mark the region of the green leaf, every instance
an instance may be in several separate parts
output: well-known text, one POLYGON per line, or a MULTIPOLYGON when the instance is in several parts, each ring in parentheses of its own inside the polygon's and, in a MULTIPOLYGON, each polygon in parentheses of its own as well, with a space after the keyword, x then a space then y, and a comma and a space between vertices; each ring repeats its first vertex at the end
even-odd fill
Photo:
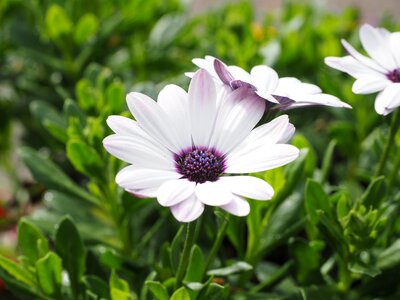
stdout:
POLYGON ((301 208, 302 204, 302 198, 297 194, 293 194, 293 195, 280 204, 272 214, 267 225, 263 230, 260 236, 258 244, 259 249, 257 249, 259 255, 264 252, 268 249, 272 249, 281 243, 284 242, 291 236, 301 229, 304 223, 304 218, 299 218, 299 212, 301 208))
POLYGON ((36 263, 36 273, 39 285, 43 292, 47 295, 57 296, 61 295, 62 271, 62 262, 60 258, 53 252, 49 252, 46 256, 40 259, 36 263))
POLYGON ((242 261, 234 263, 230 266, 222 268, 210 270, 207 273, 207 275, 224 276, 240 273, 252 270, 253 268, 251 265, 243 261, 242 261))
POLYGON ((86 43, 87 42, 95 35, 98 30, 99 24, 97 19, 96 16, 90 13, 87 13, 80 18, 76 26, 76 28, 74 34, 74 38, 77 44, 81 45, 86 43))
POLYGON ((55 242, 56 248, 58 253, 62 259, 63 266, 67 270, 71 284, 72 289, 75 296, 77 296, 80 292, 80 285, 85 270, 86 252, 82 241, 77 229, 72 221, 69 217, 65 217, 60 223, 57 229, 55 238, 55 242))
POLYGON ((48 242, 42 233, 39 228, 38 228, 33 224, 22 218, 18 225, 18 242, 19 248, 22 254, 29 259, 33 265, 37 260, 45 255, 48 251, 48 242))
POLYGON ((111 111, 116 113, 121 111, 124 110, 125 106, 125 89, 124 85, 120 82, 116 81, 113 81, 107 88, 105 92, 106 94, 106 102, 109 107, 110 107, 111 111))
POLYGON ((381 273, 381 272, 377 267, 363 263, 358 261, 359 262, 355 262, 349 263, 349 269, 351 272, 363 275, 366 275, 371 277, 375 277, 381 273))
POLYGON ((328 217, 332 217, 332 209, 330 205, 329 199, 322 187, 320 183, 312 179, 308 179, 306 183, 305 190, 305 207, 310 220, 313 224, 317 224, 319 221, 317 210, 323 211, 328 217))
POLYGON ((98 202, 97 198, 93 197, 76 184, 55 164, 49 159, 45 158, 36 151, 28 147, 23 147, 19 149, 19 155, 30 170, 34 178, 39 182, 44 184, 47 188, 62 191, 74 195, 91 202, 97 204, 98 202))
POLYGON ((392 245, 383 251, 378 255, 377 266, 378 268, 383 269, 388 269, 400 265, 400 239, 397 239, 392 245))
POLYGON ((108 284, 102 279, 94 275, 87 275, 89 276, 85 276, 83 281, 90 291, 91 291, 96 295, 96 299, 102 298, 107 299, 109 298, 110 294, 110 290, 108 284))
POLYGON ((227 288, 224 287, 224 286, 214 283, 210 283, 203 297, 199 297, 200 299, 215 300, 223 299, 227 299, 226 296, 227 288))
POLYGON ((83 110, 88 110, 96 106, 97 98, 96 92, 93 87, 91 83, 88 79, 84 78, 85 79, 82 79, 77 83, 75 91, 76 93, 79 105, 83 110))
POLYGON ((326 216, 325 212, 318 210, 317 215, 320 221, 317 226, 319 230, 332 249, 338 253, 342 258, 347 257, 348 253, 348 246, 344 237, 342 229, 340 225, 334 220, 326 216))
POLYGON ((153 295, 156 300, 167 300, 169 299, 169 295, 167 290, 166 287, 159 282, 153 281, 146 281, 145 283, 153 295))
POLYGON ((118 276, 114 270, 113 270, 111 274, 110 281, 111 295, 111 299, 114 300, 133 300, 133 298, 130 293, 130 290, 128 282, 118 277, 118 276))
POLYGON ((186 276, 184 280, 184 281, 189 282, 201 282, 203 278, 202 278, 205 271, 205 259, 203 254, 200 248, 196 245, 194 245, 191 250, 186 276))
POLYGON ((73 27, 72 23, 61 6, 53 4, 48 9, 46 13, 45 19, 46 29, 49 36, 54 39, 58 39, 63 35, 67 35, 72 31, 73 27))
POLYGON ((23 283, 28 286, 34 287, 36 282, 34 275, 28 270, 26 269, 21 265, 11 260, 6 258, 0 254, 0 268, 7 272, 10 275, 19 281, 23 283))
POLYGON ((72 118, 76 118, 79 120, 79 124, 83 131, 86 125, 86 116, 85 114, 77 104, 76 102, 70 99, 66 99, 64 103, 63 110, 63 112, 67 121, 69 121, 71 117, 72 118))
POLYGON ((333 158, 334 150, 336 146, 336 140, 332 140, 329 144, 325 152, 322 163, 321 172, 321 182, 325 182, 328 176, 333 158))
POLYGON ((98 153, 91 147, 85 143, 76 139, 68 141, 66 149, 68 159, 70 160, 75 169, 84 174, 96 178, 104 178, 103 162, 98 153))
POLYGON ((370 183, 368 187, 361 197, 361 201, 366 208, 370 208, 371 207, 376 209, 379 208, 380 202, 381 204, 383 200, 386 195, 386 183, 385 178, 384 176, 381 176, 374 178, 370 183))
POLYGON ((343 193, 340 197, 338 201, 336 211, 337 209, 337 215, 340 222, 342 223, 344 222, 344 218, 348 215, 351 209, 351 201, 349 197, 346 193, 343 193))
POLYGON ((29 106, 31 113, 50 134, 61 142, 65 142, 67 139, 66 128, 67 130, 67 125, 62 115, 58 113, 55 109, 45 102, 41 101, 33 101, 29 106))
POLYGON ((170 260, 172 269, 175 274, 177 271, 180 259, 181 250, 182 246, 182 233, 184 229, 184 226, 181 226, 177 232, 172 242, 170 249, 170 260))
POLYGON ((180 288, 174 292, 170 299, 171 300, 191 300, 190 297, 189 293, 185 287, 182 287, 180 288))

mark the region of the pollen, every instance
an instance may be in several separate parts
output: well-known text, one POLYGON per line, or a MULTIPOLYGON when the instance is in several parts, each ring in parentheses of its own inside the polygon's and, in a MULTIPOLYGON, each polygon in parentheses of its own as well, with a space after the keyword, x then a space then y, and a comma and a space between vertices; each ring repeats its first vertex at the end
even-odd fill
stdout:
POLYGON ((193 149, 182 151, 182 153, 175 158, 175 159, 178 172, 190 181, 199 183, 203 183, 207 181, 217 181, 220 176, 225 170, 225 164, 223 156, 213 149, 201 148, 193 148, 193 149))

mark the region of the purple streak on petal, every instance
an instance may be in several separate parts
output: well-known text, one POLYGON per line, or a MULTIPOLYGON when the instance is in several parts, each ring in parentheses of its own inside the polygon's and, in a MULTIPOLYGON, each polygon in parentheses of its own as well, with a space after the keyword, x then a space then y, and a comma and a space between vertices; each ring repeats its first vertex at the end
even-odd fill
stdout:
POLYGON ((229 83, 233 80, 234 80, 233 76, 230 73, 227 68, 220 60, 216 59, 214 61, 214 67, 215 71, 220 79, 223 83, 229 85, 229 83))
POLYGON ((244 87, 248 88, 254 91, 258 90, 257 89, 256 87, 249 83, 239 80, 232 80, 230 83, 231 88, 235 90, 236 89, 244 87))
POLYGON ((275 95, 272 96, 280 103, 276 105, 272 108, 279 110, 286 110, 290 109, 293 103, 295 103, 296 102, 288 97, 281 96, 275 95))

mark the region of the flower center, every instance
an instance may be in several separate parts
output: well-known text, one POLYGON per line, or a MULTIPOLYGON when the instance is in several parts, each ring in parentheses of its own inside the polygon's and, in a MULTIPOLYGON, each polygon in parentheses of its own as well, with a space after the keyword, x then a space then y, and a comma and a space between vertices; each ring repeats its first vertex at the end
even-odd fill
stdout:
POLYGON ((203 183, 207 181, 214 181, 218 180, 219 176, 224 172, 225 168, 225 164, 223 156, 213 149, 201 148, 193 148, 191 149, 182 151, 181 155, 177 155, 176 159, 175 159, 178 172, 190 181, 193 181, 199 183, 203 183))
POLYGON ((400 82, 400 68, 398 68, 386 74, 387 78, 393 82, 398 83, 400 82))

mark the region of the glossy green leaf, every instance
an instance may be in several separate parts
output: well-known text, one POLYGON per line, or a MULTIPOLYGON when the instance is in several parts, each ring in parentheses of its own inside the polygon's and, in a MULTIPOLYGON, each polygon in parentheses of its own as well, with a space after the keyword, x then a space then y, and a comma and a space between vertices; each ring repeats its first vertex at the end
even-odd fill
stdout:
POLYGON ((225 276, 226 276, 243 272, 252 270, 253 268, 251 265, 243 261, 241 261, 233 264, 227 267, 217 269, 209 270, 206 275, 225 276))
POLYGON ((108 299, 110 295, 110 290, 107 282, 97 276, 93 275, 86 275, 83 280, 88 289, 93 292, 96 296, 96 299, 101 298, 108 299))
POLYGON ((108 86, 105 92, 106 94, 106 102, 107 104, 110 108, 112 112, 119 112, 124 110, 125 106, 125 89, 124 85, 120 82, 119 81, 115 81, 108 85, 108 86))
POLYGON ((32 286, 31 287, 35 286, 36 282, 34 275, 28 270, 24 268, 19 264, 5 257, 0 254, 0 268, 19 281, 23 283, 28 286, 32 286))
POLYGON ((32 149, 27 147, 19 148, 19 155, 23 160, 30 170, 33 176, 37 181, 42 183, 48 188, 57 190, 65 192, 94 203, 99 202, 96 198, 92 196, 85 191, 79 186, 70 179, 60 168, 49 159, 42 156, 36 151, 32 149))
POLYGON ((128 282, 118 277, 118 276, 114 270, 113 270, 111 274, 110 280, 111 298, 113 300, 133 300, 133 298, 130 293, 130 290, 128 282))
POLYGON ((96 150, 91 147, 85 143, 76 139, 68 141, 66 149, 68 158, 72 164, 77 170, 86 175, 91 176, 95 178, 103 178, 103 164, 102 160, 96 150))
POLYGON ((191 282, 201 282, 203 278, 202 278, 205 271, 205 260, 204 255, 201 250, 197 245, 194 245, 191 250, 187 272, 184 281, 191 282))
POLYGON ((40 259, 36 263, 36 273, 39 285, 43 292, 48 295, 59 297, 61 293, 62 275, 62 262, 60 258, 53 252, 49 252, 46 256, 40 259))
POLYGON ((370 183, 368 187, 361 197, 361 201, 365 207, 369 208, 370 207, 377 209, 383 200, 386 195, 386 182, 384 176, 380 176, 375 178, 370 182, 370 183))
POLYGON ((63 266, 69 274, 69 278, 71 282, 71 286, 75 296, 77 296, 81 291, 81 284, 83 275, 85 271, 86 251, 78 231, 73 222, 69 217, 65 217, 60 223, 57 229, 55 236, 55 243, 57 252, 62 259, 63 266))
POLYGON ((171 300, 191 300, 190 297, 189 293, 185 287, 181 287, 173 293, 170 299, 171 300))
POLYGON ((20 250, 22 254, 30 260, 33 265, 37 260, 45 255, 48 251, 48 242, 40 230, 40 229, 30 222, 22 218, 18 225, 18 245, 20 250))
POLYGON ((332 209, 330 205, 329 199, 322 187, 320 183, 309 178, 306 183, 305 190, 305 207, 311 222, 314 224, 317 224, 319 220, 317 210, 323 211, 328 217, 332 217, 332 209))
POLYGON ((155 299, 156 300, 167 300, 169 299, 169 295, 167 290, 166 287, 159 282, 153 281, 146 281, 145 283, 147 287, 148 287, 155 299))

